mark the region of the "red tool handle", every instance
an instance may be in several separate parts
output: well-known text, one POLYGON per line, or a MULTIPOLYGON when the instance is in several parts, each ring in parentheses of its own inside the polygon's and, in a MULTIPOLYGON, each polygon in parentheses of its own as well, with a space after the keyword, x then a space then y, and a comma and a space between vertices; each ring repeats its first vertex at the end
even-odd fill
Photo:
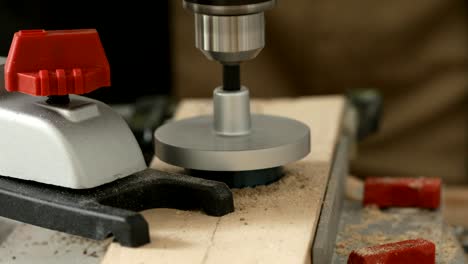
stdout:
POLYGON ((16 91, 36 96, 46 96, 88 93, 98 88, 110 85, 110 68, 97 31, 93 29, 82 29, 78 30, 58 30, 54 31, 36 30, 23 30, 15 33, 5 66, 5 88, 11 92, 16 91))
POLYGON ((437 209, 440 205, 442 182, 440 178, 383 178, 367 178, 365 182, 364 199, 363 201, 364 205, 370 205, 374 204, 380 207, 413 207, 433 209, 437 209))

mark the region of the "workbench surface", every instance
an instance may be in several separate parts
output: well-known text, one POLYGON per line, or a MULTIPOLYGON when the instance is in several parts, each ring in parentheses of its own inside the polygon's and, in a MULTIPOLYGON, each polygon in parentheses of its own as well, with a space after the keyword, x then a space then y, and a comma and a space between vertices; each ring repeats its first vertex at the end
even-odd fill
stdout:
MULTIPOLYGON (((300 120, 310 125, 312 140, 312 153, 303 160, 286 166, 287 175, 277 183, 262 187, 233 190, 235 202, 235 212, 223 217, 211 217, 196 211, 181 211, 173 209, 154 209, 143 212, 151 230, 151 244, 138 248, 125 248, 111 242, 111 238, 104 241, 95 241, 8 220, 0 218, 0 263, 57 263, 104 264, 117 263, 305 263, 310 263, 312 242, 316 231, 323 198, 332 167, 333 157, 341 131, 342 117, 345 105, 345 98, 338 96, 328 96, 292 99, 252 100, 252 112, 281 115, 300 120)), ((176 117, 178 119, 211 112, 211 103, 207 100, 189 100, 181 102, 176 117)), ((340 257, 339 263, 343 261, 356 241, 356 246, 363 246, 364 238, 347 240, 346 232, 341 231, 336 244, 338 249, 334 257, 340 257)), ((350 219, 345 218, 370 211, 362 211, 357 204, 357 210, 347 210, 342 217, 342 223, 349 223, 352 228, 342 225, 341 229, 356 229, 356 235, 360 238, 357 228, 364 225, 353 223, 358 217, 350 219)), ((158 169, 181 172, 179 169, 155 160, 152 166, 158 169)), ((448 246, 442 254, 454 255, 453 259, 459 260, 464 258, 448 246)), ((378 237, 380 231, 372 234, 378 237)), ((453 263, 443 261, 437 263, 453 263)), ((436 223, 442 223, 440 219, 436 223)))
MULTIPOLYGON (((104 264, 127 263, 198 263, 309 263, 311 259, 311 246, 314 236, 338 138, 341 133, 342 116, 345 104, 344 98, 339 96, 331 96, 264 101, 254 100, 252 104, 252 112, 278 115, 297 119, 310 126, 312 139, 312 152, 301 161, 286 166, 286 176, 278 182, 267 186, 234 190, 235 212, 219 218, 207 216, 200 212, 191 211, 187 212, 170 209, 154 209, 144 212, 145 219, 149 222, 151 231, 151 244, 135 249, 122 247, 115 243, 110 246, 103 261, 104 264)), ((206 100, 191 100, 182 102, 176 115, 178 119, 211 112, 211 102, 206 100)), ((152 166, 158 169, 180 172, 179 169, 155 160, 152 166)))

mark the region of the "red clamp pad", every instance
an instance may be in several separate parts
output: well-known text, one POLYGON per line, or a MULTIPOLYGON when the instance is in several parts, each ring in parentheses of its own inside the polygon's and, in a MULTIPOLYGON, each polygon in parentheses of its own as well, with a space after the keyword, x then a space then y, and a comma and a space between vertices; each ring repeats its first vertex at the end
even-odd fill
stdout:
POLYGON ((5 66, 5 85, 8 92, 17 91, 31 95, 40 96, 75 94, 84 94, 105 86, 110 86, 110 68, 97 31, 93 29, 84 29, 82 30, 59 30, 55 31, 35 30, 25 30, 15 33, 5 66))
POLYGON ((410 264, 414 263, 423 264, 435 264, 436 257, 435 253, 436 249, 435 244, 427 240, 421 239, 416 239, 414 240, 409 240, 393 243, 359 249, 351 252, 348 259, 348 264, 375 264, 373 263, 386 264, 406 263, 410 264))
POLYGON ((440 206, 441 186, 441 180, 437 178, 368 178, 365 182, 363 205, 376 205, 380 207, 413 207, 435 209, 440 206))

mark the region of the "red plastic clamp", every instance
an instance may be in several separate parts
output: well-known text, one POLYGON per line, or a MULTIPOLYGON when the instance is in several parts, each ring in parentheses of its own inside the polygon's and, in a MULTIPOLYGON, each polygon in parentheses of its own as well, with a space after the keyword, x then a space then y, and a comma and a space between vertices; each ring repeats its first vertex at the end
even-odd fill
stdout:
POLYGON ((78 30, 57 30, 53 31, 37 30, 23 30, 15 33, 5 65, 5 88, 11 92, 16 91, 36 96, 44 96, 88 93, 100 87, 110 86, 110 67, 97 31, 93 29, 82 29, 78 30))
POLYGON ((381 208, 388 207, 412 207, 434 209, 439 208, 441 195, 441 178, 368 178, 365 182, 364 198, 363 203, 365 205, 376 205, 381 208))
POLYGON ((430 241, 422 239, 416 239, 412 240, 408 240, 360 249, 353 251, 349 256, 347 263, 350 264, 370 264, 374 263, 385 264, 410 263, 419 264, 435 264, 435 259, 436 247, 434 243, 430 241))

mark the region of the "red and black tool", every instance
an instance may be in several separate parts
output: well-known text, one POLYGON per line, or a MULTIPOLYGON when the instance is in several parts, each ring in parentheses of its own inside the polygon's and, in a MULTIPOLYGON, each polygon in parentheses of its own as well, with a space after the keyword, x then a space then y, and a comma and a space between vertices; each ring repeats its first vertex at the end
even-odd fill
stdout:
POLYGON ((234 211, 232 194, 226 184, 147 168, 135 138, 122 118, 104 103, 75 94, 85 94, 101 87, 110 85, 110 68, 96 29, 51 31, 37 30, 20 31, 15 34, 6 65, 0 68, 0 76, 6 80, 0 80, 0 89, 5 89, 11 93, 0 93, 0 127, 2 131, 0 157, 0 216, 43 227, 93 239, 104 239, 112 235, 124 246, 136 247, 148 243, 150 239, 148 225, 138 211, 159 207, 183 209, 201 209, 211 216, 221 216, 234 211))

